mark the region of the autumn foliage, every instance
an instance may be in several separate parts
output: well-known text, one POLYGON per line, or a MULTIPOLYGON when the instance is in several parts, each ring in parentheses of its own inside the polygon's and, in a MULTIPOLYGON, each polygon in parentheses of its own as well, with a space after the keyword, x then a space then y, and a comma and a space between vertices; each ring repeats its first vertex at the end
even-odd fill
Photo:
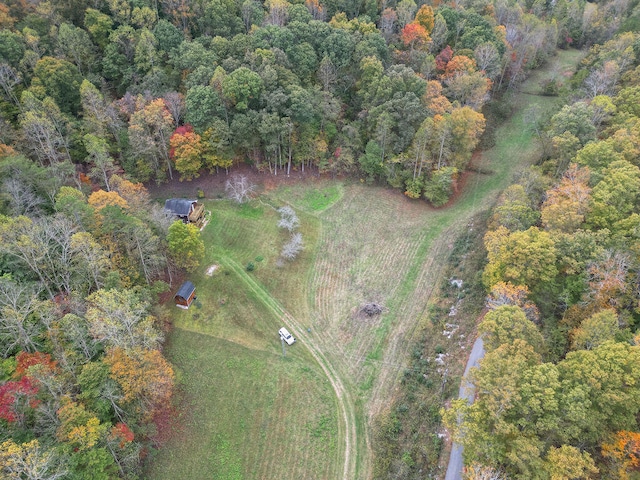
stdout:
POLYGON ((602 455, 610 459, 616 464, 618 477, 621 480, 625 480, 629 479, 629 472, 640 470, 640 433, 631 431, 618 431, 610 443, 603 443, 602 448, 602 455))
POLYGON ((51 358, 50 354, 39 352, 30 353, 22 351, 16 357, 16 368, 13 376, 18 380, 28 374, 29 367, 36 365, 43 365, 48 370, 55 370, 56 368, 57 362, 51 358))
POLYGON ((39 402, 35 395, 38 393, 38 388, 35 382, 30 378, 26 376, 17 381, 9 381, 0 386, 0 418, 10 422, 16 422, 21 420, 23 416, 26 408, 35 408, 39 402))
POLYGON ((401 38, 405 46, 409 47, 411 49, 418 48, 427 43, 429 39, 429 36, 426 29, 421 25, 417 23, 413 22, 406 25, 402 30, 401 34, 401 38))
POLYGON ((181 175, 181 180, 190 180, 199 176, 199 171, 202 166, 203 146, 201 136, 194 132, 191 125, 185 125, 177 128, 170 139, 170 156, 175 163, 176 169, 181 175))

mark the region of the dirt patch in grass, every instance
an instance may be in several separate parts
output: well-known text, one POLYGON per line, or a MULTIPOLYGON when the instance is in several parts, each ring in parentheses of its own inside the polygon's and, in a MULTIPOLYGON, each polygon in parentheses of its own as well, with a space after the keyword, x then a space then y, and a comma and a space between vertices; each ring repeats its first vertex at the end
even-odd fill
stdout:
POLYGON ((212 264, 214 265, 211 265, 207 268, 206 273, 207 276, 212 276, 214 273, 219 267, 220 266, 216 264, 212 264))

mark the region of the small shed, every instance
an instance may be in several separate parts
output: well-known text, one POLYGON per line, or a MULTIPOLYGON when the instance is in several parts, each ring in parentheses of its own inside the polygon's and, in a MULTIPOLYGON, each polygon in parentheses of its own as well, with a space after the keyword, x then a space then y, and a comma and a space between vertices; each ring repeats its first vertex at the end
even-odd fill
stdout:
POLYGON ((186 223, 193 223, 200 227, 204 220, 204 205, 197 202, 197 200, 184 199, 180 198, 174 198, 165 200, 165 210, 186 223))
POLYGON ((196 288, 194 284, 189 281, 185 281, 181 286, 176 294, 174 298, 177 306, 186 310, 196 298, 195 292, 196 288))

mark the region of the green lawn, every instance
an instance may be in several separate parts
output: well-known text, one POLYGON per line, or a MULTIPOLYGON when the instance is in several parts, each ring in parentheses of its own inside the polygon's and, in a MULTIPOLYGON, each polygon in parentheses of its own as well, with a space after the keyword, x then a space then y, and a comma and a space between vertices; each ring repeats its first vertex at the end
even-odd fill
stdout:
MULTIPOLYGON (((299 342, 287 348, 285 358, 277 331, 283 324, 245 284, 234 268, 244 269, 251 261, 256 270, 245 273, 257 279, 264 278, 275 288, 300 289, 300 271, 310 266, 311 255, 300 257, 297 262, 282 267, 275 264, 286 235, 277 229, 278 215, 272 207, 257 202, 239 207, 224 201, 210 201, 206 206, 214 212, 212 221, 203 233, 206 244, 206 260, 200 269, 189 277, 197 286, 197 299, 189 310, 174 309, 174 327, 167 350, 168 359, 177 367, 181 400, 186 399, 187 405, 176 405, 182 413, 180 434, 170 439, 149 463, 148 478, 158 479, 185 478, 248 479, 276 478, 287 479, 310 478, 311 472, 323 478, 339 477, 338 413, 334 393, 323 372, 305 347, 299 342), (211 276, 205 274, 211 265, 218 265, 211 276)), ((308 227, 303 230, 313 239, 313 227, 308 227)), ((302 289, 297 296, 304 298, 302 289)))

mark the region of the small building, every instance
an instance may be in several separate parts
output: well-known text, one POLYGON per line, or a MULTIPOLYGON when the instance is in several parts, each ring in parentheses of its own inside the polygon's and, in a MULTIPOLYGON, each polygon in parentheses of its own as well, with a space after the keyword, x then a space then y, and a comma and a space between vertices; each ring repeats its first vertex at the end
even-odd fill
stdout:
POLYGON ((199 227, 201 227, 205 218, 205 214, 204 205, 197 202, 197 200, 174 198, 165 200, 165 210, 181 220, 185 223, 191 223, 195 224, 199 227))
POLYGON ((174 298, 177 306, 184 309, 188 309, 191 304, 196 298, 195 292, 196 288, 194 284, 189 281, 185 281, 181 286, 176 294, 174 298))

